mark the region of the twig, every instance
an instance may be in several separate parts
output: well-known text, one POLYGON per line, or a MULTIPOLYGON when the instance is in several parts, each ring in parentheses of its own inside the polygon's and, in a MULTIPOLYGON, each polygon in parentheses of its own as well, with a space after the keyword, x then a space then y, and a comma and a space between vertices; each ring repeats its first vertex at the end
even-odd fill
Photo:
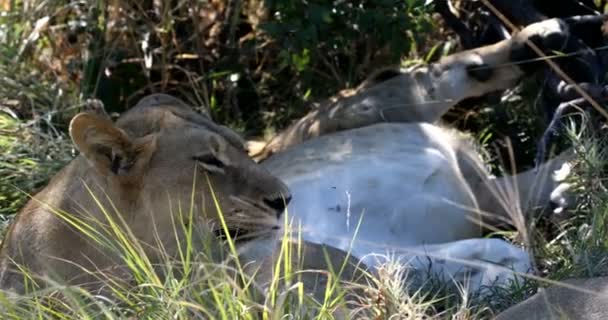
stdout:
POLYGON ((323 63, 331 72, 335 80, 337 80, 340 84, 340 86, 343 86, 344 82, 338 71, 337 71, 335 67, 327 58, 324 53, 317 49, 320 58, 323 63))
POLYGON ((518 30, 511 21, 523 26, 548 19, 548 17, 539 12, 530 2, 530 0, 481 0, 490 10, 495 15, 506 25, 513 30, 518 30))
MULTIPOLYGON (((586 92, 577 84, 575 83, 573 79, 569 76, 553 61, 549 59, 546 59, 545 62, 553 69, 555 73, 563 79, 569 84, 571 84, 576 91, 588 102, 589 102, 594 109, 607 119, 608 119, 608 112, 602 108, 600 104, 596 101, 586 92)), ((508 19, 488 0, 481 0, 500 20, 514 32, 519 31, 519 28, 517 27, 508 19)), ((526 44, 537 54, 542 57, 546 57, 545 53, 535 44, 531 40, 526 39, 526 44)))

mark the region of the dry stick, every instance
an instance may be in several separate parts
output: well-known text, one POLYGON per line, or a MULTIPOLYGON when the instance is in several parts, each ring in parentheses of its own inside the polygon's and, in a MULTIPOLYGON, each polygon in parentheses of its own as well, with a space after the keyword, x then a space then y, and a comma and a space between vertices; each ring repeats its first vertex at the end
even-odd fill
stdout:
MULTIPOLYGON (((602 106, 586 92, 565 73, 556 63, 549 59, 546 59, 545 61, 555 73, 563 79, 569 84, 573 85, 575 91, 583 97, 586 101, 590 103, 592 107, 608 120, 608 112, 602 108, 602 106)), ((517 27, 507 18, 493 5, 487 0, 481 0, 485 6, 503 22, 507 26, 514 32, 520 31, 518 27, 517 27)), ((542 57, 548 57, 542 50, 531 41, 526 39, 525 41, 527 45, 535 51, 535 53, 542 57)))
MULTIPOLYGON (((488 65, 484 65, 477 67, 470 68, 467 70, 475 70, 494 69, 504 67, 509 67, 515 65, 520 65, 534 62, 565 58, 574 57, 581 55, 588 51, 588 49, 582 49, 576 51, 565 53, 561 53, 557 54, 549 55, 543 53, 543 57, 532 58, 523 60, 516 61, 512 61, 505 63, 498 64, 490 66, 488 65)), ((608 50, 608 45, 601 46, 588 48, 594 51, 601 51, 608 50)))

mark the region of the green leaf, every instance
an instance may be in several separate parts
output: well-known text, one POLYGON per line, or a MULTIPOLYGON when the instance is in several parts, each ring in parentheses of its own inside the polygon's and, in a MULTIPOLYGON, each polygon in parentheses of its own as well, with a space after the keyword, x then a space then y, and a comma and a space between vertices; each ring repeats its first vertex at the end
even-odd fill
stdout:
POLYGON ((302 72, 306 70, 310 62, 310 53, 308 49, 304 49, 300 54, 292 54, 291 58, 294 66, 298 72, 302 72))

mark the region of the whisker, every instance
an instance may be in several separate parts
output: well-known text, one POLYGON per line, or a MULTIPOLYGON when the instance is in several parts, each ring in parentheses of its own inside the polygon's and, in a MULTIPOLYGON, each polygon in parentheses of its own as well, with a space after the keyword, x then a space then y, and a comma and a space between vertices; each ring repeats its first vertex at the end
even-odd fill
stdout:
POLYGON ((262 210, 260 211, 265 212, 269 211, 269 209, 267 208, 262 207, 258 204, 251 200, 243 197, 239 197, 232 195, 231 194, 230 199, 233 201, 238 203, 251 209, 258 210, 262 210))

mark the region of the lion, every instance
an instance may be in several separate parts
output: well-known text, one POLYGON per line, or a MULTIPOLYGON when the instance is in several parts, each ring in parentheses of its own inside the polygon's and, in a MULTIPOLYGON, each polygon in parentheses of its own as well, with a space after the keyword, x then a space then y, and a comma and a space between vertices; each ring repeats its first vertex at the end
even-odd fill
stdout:
MULTIPOLYGON (((511 221, 510 211, 495 193, 511 185, 510 178, 496 179, 485 170, 477 148, 457 133, 436 124, 440 117, 460 100, 513 86, 529 71, 512 62, 532 56, 524 42, 531 40, 554 50, 569 32, 560 20, 549 20, 527 27, 511 39, 492 45, 451 55, 434 64, 418 66, 408 70, 384 71, 374 76, 356 90, 311 113, 279 135, 260 150, 250 150, 252 154, 265 159, 260 166, 248 158, 241 139, 233 132, 196 113, 175 98, 157 94, 144 99, 114 123, 101 114, 85 113, 77 115, 70 124, 70 134, 81 155, 65 168, 24 207, 9 230, 0 250, 0 288, 23 291, 23 278, 15 268, 22 266, 40 276, 81 284, 92 280, 82 269, 109 270, 122 264, 119 258, 89 240, 60 216, 103 219, 105 215, 115 215, 126 222, 152 259, 159 259, 153 244, 159 240, 167 252, 175 252, 177 243, 171 227, 182 204, 194 204, 200 220, 212 227, 203 234, 224 237, 213 200, 215 195, 244 259, 257 261, 258 270, 272 272, 268 266, 275 252, 275 235, 285 219, 284 208, 303 225, 303 236, 309 251, 304 255, 315 268, 330 268, 333 263, 347 260, 349 251, 366 265, 377 265, 376 256, 392 250, 419 269, 432 269, 416 257, 422 254, 437 254, 433 268, 457 280, 472 278, 473 287, 512 279, 512 273, 504 270, 506 266, 525 273, 530 266, 529 257, 524 250, 497 239, 479 239, 486 212, 496 213, 500 222, 511 221), (477 262, 489 261, 498 265, 481 271, 453 263, 448 258, 477 262)), ((519 174, 516 207, 524 209, 547 204, 555 185, 551 179, 542 179, 566 162, 558 157, 538 170, 519 174)))
MULTIPOLYGON (((214 201, 218 202, 230 233, 239 247, 252 246, 257 241, 271 250, 273 243, 263 242, 267 238, 272 239, 280 228, 279 219, 291 197, 286 185, 248 157, 241 138, 231 130, 195 112, 182 101, 167 95, 157 94, 143 99, 114 123, 101 112, 84 112, 77 115, 70 122, 69 133, 80 154, 51 179, 48 185, 34 196, 17 215, 9 229, 0 249, 0 288, 21 293, 25 291, 24 277, 20 270, 26 270, 40 280, 50 279, 57 282, 78 285, 97 282, 95 276, 83 270, 104 272, 121 277, 123 263, 114 251, 97 243, 76 225, 76 221, 109 223, 106 215, 116 221, 124 221, 134 238, 138 240, 152 263, 158 263, 161 256, 158 247, 158 240, 162 246, 162 254, 175 255, 181 233, 178 223, 200 225, 203 232, 225 238, 214 201), (177 219, 191 209, 196 212, 191 221, 177 219)), ((102 230, 101 226, 93 224, 93 229, 102 230)))
POLYGON ((552 200, 561 200, 562 195, 554 191, 560 182, 552 178, 555 171, 567 165, 571 155, 565 153, 537 168, 514 176, 494 177, 486 170, 479 148, 461 133, 438 124, 442 115, 461 100, 512 87, 525 75, 540 67, 516 62, 537 57, 526 44, 529 40, 546 50, 558 50, 568 38, 569 28, 562 20, 552 19, 528 26, 509 39, 495 44, 446 56, 437 62, 402 70, 390 70, 381 72, 365 82, 356 90, 328 102, 297 121, 260 148, 258 144, 250 143, 252 155, 267 169, 286 183, 294 196, 287 209, 294 225, 301 226, 304 240, 350 251, 367 265, 379 267, 385 262, 384 256, 396 257, 416 270, 467 283, 471 290, 493 284, 504 284, 516 277, 511 269, 523 275, 532 269, 529 253, 500 239, 481 239, 483 227, 513 224, 519 228, 525 228, 523 214, 537 207, 548 207, 552 200))
POLYGON ((599 320, 608 318, 608 277, 595 277, 597 278, 583 279, 579 278, 566 280, 557 285, 554 285, 540 291, 526 300, 510 308, 499 314, 496 318, 498 320, 507 320, 511 319, 532 320, 568 319, 587 320, 599 320))

